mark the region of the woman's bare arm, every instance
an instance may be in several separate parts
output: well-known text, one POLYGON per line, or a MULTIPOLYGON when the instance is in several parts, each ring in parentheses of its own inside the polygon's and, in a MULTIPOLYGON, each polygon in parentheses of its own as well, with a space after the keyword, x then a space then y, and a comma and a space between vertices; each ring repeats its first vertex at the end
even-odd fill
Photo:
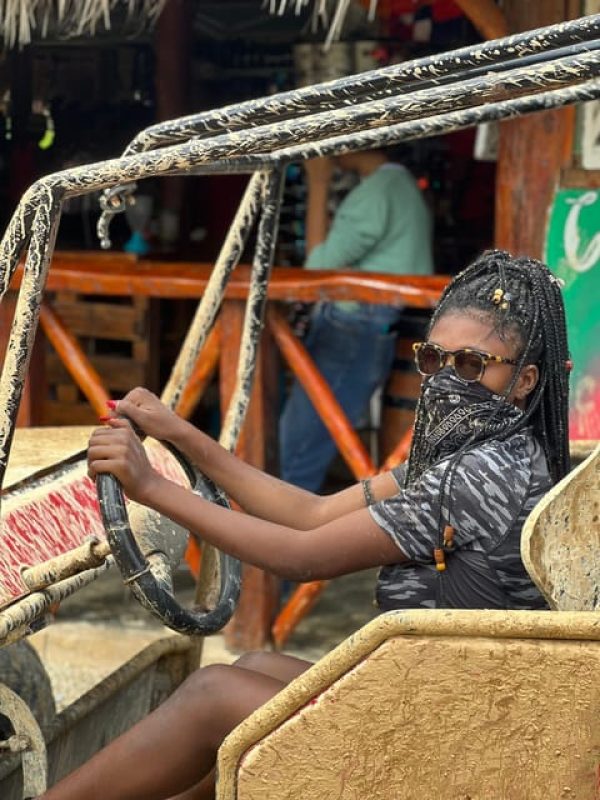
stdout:
POLYGON ((301 530, 221 508, 159 476, 144 502, 221 550, 243 561, 274 573, 280 577, 296 581, 307 581, 331 578, 367 568, 406 560, 391 539, 374 521, 366 508, 352 511, 315 528, 301 530))
MULTIPOLYGON (((118 414, 124 414, 150 435, 171 442, 189 458, 195 465, 218 485, 250 515, 297 529, 312 529, 365 506, 363 491, 359 484, 333 495, 320 496, 284 482, 247 464, 226 450, 208 436, 167 409, 153 394, 141 388, 131 391, 118 405, 118 414)), ((372 492, 377 501, 398 492, 392 475, 388 473, 372 478, 372 492)))
MULTIPOLYGON (((362 486, 357 484, 333 495, 321 496, 292 485, 247 464, 223 448, 216 441, 189 425, 186 432, 175 440, 174 444, 189 456, 194 463, 218 485, 250 515, 298 529, 311 529, 366 506, 362 486)), ((398 490, 391 472, 374 477, 371 482, 374 498, 378 500, 395 494, 398 490)))
POLYGON ((283 577, 300 581, 329 578, 373 566, 403 561, 404 557, 392 540, 376 524, 366 508, 350 510, 334 519, 311 527, 278 523, 222 508, 169 481, 152 469, 144 449, 128 423, 123 420, 112 420, 109 427, 96 430, 91 438, 88 453, 89 472, 92 478, 101 473, 111 473, 117 477, 128 497, 157 510, 223 551, 283 577))

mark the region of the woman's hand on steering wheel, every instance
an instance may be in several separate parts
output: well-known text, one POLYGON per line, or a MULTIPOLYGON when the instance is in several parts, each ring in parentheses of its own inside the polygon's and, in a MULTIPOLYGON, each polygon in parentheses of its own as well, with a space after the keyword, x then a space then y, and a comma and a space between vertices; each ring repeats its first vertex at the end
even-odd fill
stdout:
MULTIPOLYGON (((170 419, 159 400, 144 390, 135 390, 134 398, 144 407, 132 412, 128 403, 124 406, 131 420, 119 417, 108 418, 106 427, 95 430, 91 437, 88 452, 89 475, 96 480, 100 512, 112 554, 125 581, 139 601, 164 624, 181 633, 189 635, 209 635, 221 629, 231 618, 239 598, 241 582, 241 563, 233 557, 220 553, 217 572, 219 582, 218 599, 213 598, 214 587, 210 586, 211 598, 207 602, 208 610, 188 609, 181 605, 173 594, 172 582, 162 568, 155 574, 157 558, 162 565, 169 550, 168 541, 156 546, 156 539, 152 540, 151 549, 148 553, 141 545, 149 542, 139 531, 139 542, 131 528, 124 493, 132 499, 154 509, 161 490, 172 487, 171 483, 152 468, 141 443, 132 427, 135 423, 160 438, 179 463, 189 480, 191 488, 206 500, 228 508, 228 501, 219 489, 206 479, 178 448, 176 444, 164 442, 171 437, 167 426, 161 427, 160 420, 170 419), (154 425, 147 423, 155 410, 154 425)), ((119 403, 116 410, 120 414, 125 410, 119 403)))
POLYGON ((88 449, 88 474, 94 481, 99 474, 110 473, 118 479, 126 495, 132 500, 148 505, 155 494, 156 487, 165 479, 152 468, 142 443, 126 419, 110 418, 104 427, 96 429, 91 436, 88 449))
POLYGON ((129 392, 124 398, 116 402, 114 413, 120 415, 126 416, 147 435, 155 439, 172 443, 182 429, 187 423, 170 409, 162 403, 158 397, 143 387, 137 387, 129 392))

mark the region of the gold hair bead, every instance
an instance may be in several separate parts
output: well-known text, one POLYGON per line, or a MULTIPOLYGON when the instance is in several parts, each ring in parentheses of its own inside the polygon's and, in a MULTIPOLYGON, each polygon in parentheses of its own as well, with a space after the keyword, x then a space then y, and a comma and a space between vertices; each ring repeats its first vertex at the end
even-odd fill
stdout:
POLYGON ((435 548, 433 551, 434 559, 436 566, 436 570, 440 572, 446 570, 445 555, 443 548, 435 548))
POLYGON ((500 288, 498 288, 494 290, 492 298, 492 303, 496 305, 499 305, 502 301, 502 297, 503 299, 504 291, 500 288))

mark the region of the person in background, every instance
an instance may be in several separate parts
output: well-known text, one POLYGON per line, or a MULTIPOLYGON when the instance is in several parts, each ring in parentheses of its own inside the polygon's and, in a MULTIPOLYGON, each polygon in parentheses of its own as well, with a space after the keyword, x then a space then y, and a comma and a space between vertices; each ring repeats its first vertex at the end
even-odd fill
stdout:
MULTIPOLYGON (((433 271, 431 218, 424 199, 413 177, 402 165, 389 161, 385 150, 370 150, 329 158, 318 158, 305 162, 308 191, 306 229, 307 269, 341 269, 381 273, 427 275, 433 271), (362 180, 342 201, 330 225, 328 207, 331 177, 335 166, 356 172, 362 180)), ((387 379, 393 360, 395 344, 394 324, 402 314, 399 307, 353 302, 318 303, 313 310, 305 346, 352 424, 356 426, 367 410, 373 393, 387 379)), ((282 480, 312 491, 319 491, 336 450, 334 443, 297 380, 293 385, 280 421, 280 466, 282 480)))

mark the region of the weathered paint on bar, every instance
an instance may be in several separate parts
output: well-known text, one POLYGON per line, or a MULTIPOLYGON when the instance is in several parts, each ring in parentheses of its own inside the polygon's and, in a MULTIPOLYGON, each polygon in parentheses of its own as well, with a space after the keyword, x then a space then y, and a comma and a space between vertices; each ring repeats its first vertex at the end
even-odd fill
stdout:
MULTIPOLYGON (((41 563, 79 546, 92 536, 101 539, 105 538, 104 528, 100 519, 98 501, 95 485, 87 476, 87 463, 83 460, 66 466, 57 474, 51 474, 38 480, 34 478, 21 482, 13 491, 8 490, 3 497, 2 534, 0 538, 0 608, 29 592, 21 577, 20 568, 41 563)), ((162 448, 148 446, 147 451, 153 466, 168 478, 184 486, 185 479, 175 459, 162 448)))

